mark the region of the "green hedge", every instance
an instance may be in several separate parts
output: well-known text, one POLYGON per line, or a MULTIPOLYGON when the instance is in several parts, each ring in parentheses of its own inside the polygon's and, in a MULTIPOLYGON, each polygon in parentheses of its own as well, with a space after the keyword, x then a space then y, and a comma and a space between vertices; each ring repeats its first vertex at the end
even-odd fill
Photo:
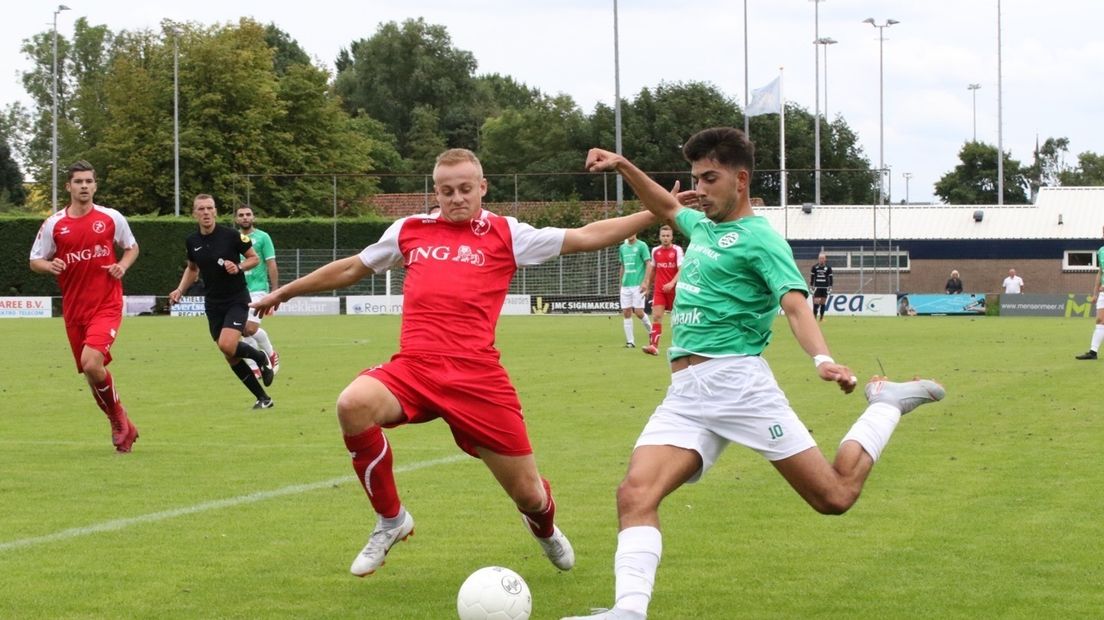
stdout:
MULTIPOLYGON (((190 217, 162 217, 136 216, 127 218, 141 249, 139 259, 123 281, 126 294, 148 294, 165 295, 177 285, 186 262, 184 240, 197 226, 190 217)), ((44 218, 23 216, 0 217, 0 295, 44 295, 55 296, 60 295, 55 278, 31 272, 28 266, 29 253, 44 218)), ((334 220, 322 219, 274 219, 264 218, 260 227, 271 235, 278 252, 299 248, 332 248, 334 243, 334 220)), ((376 241, 391 222, 374 219, 340 219, 337 225, 337 248, 361 248, 376 241)), ((232 221, 223 216, 221 223, 232 226, 232 221)))

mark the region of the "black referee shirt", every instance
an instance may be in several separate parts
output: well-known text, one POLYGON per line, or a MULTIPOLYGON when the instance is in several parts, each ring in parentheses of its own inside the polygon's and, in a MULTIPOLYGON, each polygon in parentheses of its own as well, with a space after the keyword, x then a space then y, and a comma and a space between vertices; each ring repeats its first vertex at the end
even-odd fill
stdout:
POLYGON ((248 304, 251 300, 243 272, 239 270, 236 274, 226 273, 224 262, 239 262, 240 258, 252 245, 250 238, 233 229, 217 224, 211 234, 203 235, 198 229, 186 239, 186 245, 188 260, 196 264, 200 271, 206 290, 205 300, 209 303, 223 303, 235 301, 242 301, 248 304))
POLYGON ((833 274, 832 267, 827 264, 822 265, 819 263, 815 263, 811 270, 810 285, 815 288, 830 288, 833 284, 833 274))

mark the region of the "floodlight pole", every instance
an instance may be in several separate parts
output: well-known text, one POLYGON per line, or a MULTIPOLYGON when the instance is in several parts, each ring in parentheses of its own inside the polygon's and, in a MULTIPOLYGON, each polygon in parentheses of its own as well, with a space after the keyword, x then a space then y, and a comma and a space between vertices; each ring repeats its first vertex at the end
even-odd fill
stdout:
POLYGON ((981 88, 980 84, 976 83, 970 83, 967 88, 972 92, 973 106, 973 142, 977 143, 976 126, 976 91, 981 88))
MULTIPOLYGON (((613 0, 614 18, 614 41, 615 63, 615 150, 618 155, 622 155, 622 129, 621 106, 619 71, 619 48, 618 25, 618 0, 613 0)), ((617 214, 621 214, 623 210, 623 177, 617 173, 616 180, 616 198, 617 214)))
POLYGON ((52 46, 52 89, 51 93, 52 103, 52 134, 51 145, 52 149, 51 166, 52 173, 51 184, 52 189, 51 200, 52 212, 56 212, 58 208, 57 172, 58 164, 58 61, 57 38, 57 21, 59 13, 66 10, 71 10, 68 6, 60 4, 53 13, 52 46))

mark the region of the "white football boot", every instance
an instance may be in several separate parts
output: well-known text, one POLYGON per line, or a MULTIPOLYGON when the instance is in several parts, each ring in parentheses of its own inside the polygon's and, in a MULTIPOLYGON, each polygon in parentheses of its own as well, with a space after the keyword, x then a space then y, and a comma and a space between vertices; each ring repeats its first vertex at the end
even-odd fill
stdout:
POLYGON ((350 570, 351 574, 361 577, 373 573, 384 564, 386 556, 393 546, 411 536, 414 531, 414 521, 410 513, 406 512, 402 523, 397 527, 386 529, 382 527, 382 520, 378 522, 370 537, 368 542, 352 563, 350 570))

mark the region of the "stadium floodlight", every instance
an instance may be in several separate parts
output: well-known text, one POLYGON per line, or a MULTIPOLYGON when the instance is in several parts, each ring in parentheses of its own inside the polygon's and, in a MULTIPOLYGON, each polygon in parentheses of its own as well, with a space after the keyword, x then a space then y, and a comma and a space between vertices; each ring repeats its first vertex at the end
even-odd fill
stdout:
POLYGON ((57 168, 58 160, 58 102, 58 78, 57 23, 57 19, 60 12, 70 10, 70 7, 60 3, 53 13, 52 46, 52 87, 51 91, 52 107, 52 138, 51 142, 52 150, 51 166, 52 174, 51 184, 52 190, 52 200, 51 204, 53 213, 58 210, 57 168))
POLYGON ((814 134, 814 152, 815 156, 814 167, 814 201, 817 205, 821 204, 821 156, 820 133, 820 62, 819 5, 823 0, 811 0, 814 5, 814 38, 815 60, 815 95, 814 134))
POLYGON ((867 23, 878 29, 879 35, 879 204, 884 204, 885 197, 884 192, 884 176, 885 172, 884 157, 884 42, 884 29, 901 22, 893 19, 887 19, 885 23, 880 25, 872 18, 867 18, 861 23, 867 23))
POLYGON ((973 104, 973 142, 977 143, 976 126, 976 91, 981 88, 981 85, 977 83, 970 83, 967 88, 972 92, 973 104))

